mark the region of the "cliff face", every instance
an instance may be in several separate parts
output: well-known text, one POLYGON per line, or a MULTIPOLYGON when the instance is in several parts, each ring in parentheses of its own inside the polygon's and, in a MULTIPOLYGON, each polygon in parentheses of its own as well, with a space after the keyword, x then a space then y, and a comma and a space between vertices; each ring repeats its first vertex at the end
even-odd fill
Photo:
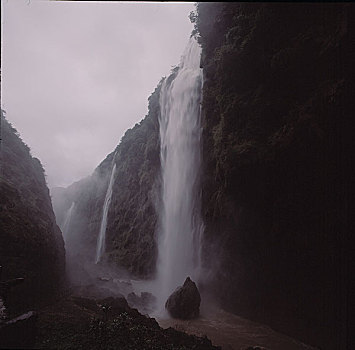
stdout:
POLYGON ((211 285, 225 307, 240 314, 269 324, 284 332, 326 349, 344 348, 345 300, 346 182, 347 124, 351 110, 348 103, 353 55, 353 29, 349 25, 353 20, 354 7, 344 4, 277 4, 199 3, 197 9, 196 28, 203 48, 202 65, 204 69, 203 112, 203 210, 206 227, 205 240, 211 269, 216 273, 211 285), (217 251, 214 260, 210 255, 217 251))
POLYGON ((155 238, 155 231, 157 219, 156 210, 160 170, 160 157, 159 124, 158 120, 160 112, 159 102, 160 84, 149 98, 149 111, 146 117, 132 129, 127 131, 117 149, 117 157, 116 180, 114 184, 110 210, 108 214, 107 236, 109 259, 139 276, 146 276, 154 272, 157 252, 155 238))
POLYGON ((83 260, 94 262, 98 235, 99 233, 105 196, 114 163, 116 164, 116 171, 112 191, 111 204, 109 208, 107 220, 105 260, 124 268, 138 276, 148 276, 154 272, 156 257, 155 229, 157 219, 155 207, 157 203, 158 179, 160 175, 160 150, 158 117, 160 112, 159 103, 160 83, 149 99, 148 114, 142 121, 126 132, 117 148, 99 165, 91 176, 76 183, 65 189, 54 189, 52 193, 56 215, 58 222, 63 224, 66 213, 72 202, 76 202, 74 209, 67 240, 68 252, 75 247, 74 255, 80 255, 83 260))
POLYGON ((16 130, 9 124, 5 118, 1 117, 1 151, 0 190, 1 194, 0 205, 0 264, 2 268, 2 279, 7 280, 20 277, 25 279, 23 284, 11 290, 7 298, 7 302, 10 312, 19 312, 31 307, 38 302, 50 297, 58 291, 64 282, 65 260, 64 246, 61 232, 56 223, 42 165, 38 159, 31 156, 29 149, 21 140, 16 130))

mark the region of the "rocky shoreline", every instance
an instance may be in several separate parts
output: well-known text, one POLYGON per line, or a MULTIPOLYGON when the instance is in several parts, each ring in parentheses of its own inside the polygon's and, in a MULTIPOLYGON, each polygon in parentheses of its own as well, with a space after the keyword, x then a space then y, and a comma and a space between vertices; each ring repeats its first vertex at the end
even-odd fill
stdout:
MULTIPOLYGON (((30 348, 63 349, 163 349, 177 350, 179 349, 216 350, 221 347, 215 347, 207 337, 198 337, 170 328, 164 329, 160 327, 156 320, 140 313, 135 309, 130 307, 123 296, 100 298, 79 296, 72 293, 59 299, 50 305, 45 306, 36 312, 34 317, 27 332, 26 325, 22 324, 21 333, 27 333, 26 342, 16 343, 18 333, 14 332, 3 333, 9 335, 8 339, 2 338, 0 348, 30 348)), ((16 331, 16 322, 13 326, 16 331)))

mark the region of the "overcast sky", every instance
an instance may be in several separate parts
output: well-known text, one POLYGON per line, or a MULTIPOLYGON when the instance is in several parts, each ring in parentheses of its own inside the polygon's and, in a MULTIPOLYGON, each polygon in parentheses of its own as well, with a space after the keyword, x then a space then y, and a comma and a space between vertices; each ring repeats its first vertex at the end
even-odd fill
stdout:
POLYGON ((189 12, 195 9, 193 3, 158 2, 154 3, 133 2, 69 2, 38 0, 2 0, 2 108, 6 110, 8 119, 19 132, 32 151, 32 155, 40 159, 45 169, 49 187, 66 186, 92 173, 94 169, 116 146, 126 130, 142 119, 147 114, 147 99, 163 76, 168 75, 172 67, 178 64, 193 27, 188 18, 189 12))

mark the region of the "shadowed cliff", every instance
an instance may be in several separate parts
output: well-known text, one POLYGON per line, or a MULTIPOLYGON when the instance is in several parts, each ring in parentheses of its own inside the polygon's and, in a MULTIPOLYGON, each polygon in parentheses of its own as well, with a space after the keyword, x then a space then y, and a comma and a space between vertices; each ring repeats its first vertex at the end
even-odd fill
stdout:
POLYGON ((1 144, 0 161, 1 165, 0 176, 0 263, 2 267, 2 280, 10 280, 16 278, 24 278, 24 283, 12 289, 5 299, 9 313, 13 314, 27 310, 40 302, 50 298, 59 291, 64 281, 65 261, 64 245, 60 229, 56 223, 42 165, 38 159, 31 156, 29 147, 23 143, 17 132, 2 115, 1 120, 1 144))
POLYGON ((210 285, 225 307, 239 314, 261 321, 310 343, 326 349, 345 348, 346 334, 346 207, 346 178, 347 132, 350 110, 349 95, 351 80, 351 63, 354 58, 353 38, 354 6, 343 4, 276 4, 198 3, 195 25, 203 48, 202 65, 204 69, 203 112, 203 206, 206 229, 207 264, 215 271, 215 277, 210 285))

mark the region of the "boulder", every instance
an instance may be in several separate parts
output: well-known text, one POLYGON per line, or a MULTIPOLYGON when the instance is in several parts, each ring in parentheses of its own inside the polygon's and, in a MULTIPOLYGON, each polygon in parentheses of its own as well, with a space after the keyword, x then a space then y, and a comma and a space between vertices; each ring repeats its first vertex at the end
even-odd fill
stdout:
POLYGON ((191 319, 199 317, 199 309, 201 301, 200 294, 195 283, 188 277, 187 277, 183 285, 175 290, 166 301, 165 307, 169 313, 173 318, 184 319, 191 319))

